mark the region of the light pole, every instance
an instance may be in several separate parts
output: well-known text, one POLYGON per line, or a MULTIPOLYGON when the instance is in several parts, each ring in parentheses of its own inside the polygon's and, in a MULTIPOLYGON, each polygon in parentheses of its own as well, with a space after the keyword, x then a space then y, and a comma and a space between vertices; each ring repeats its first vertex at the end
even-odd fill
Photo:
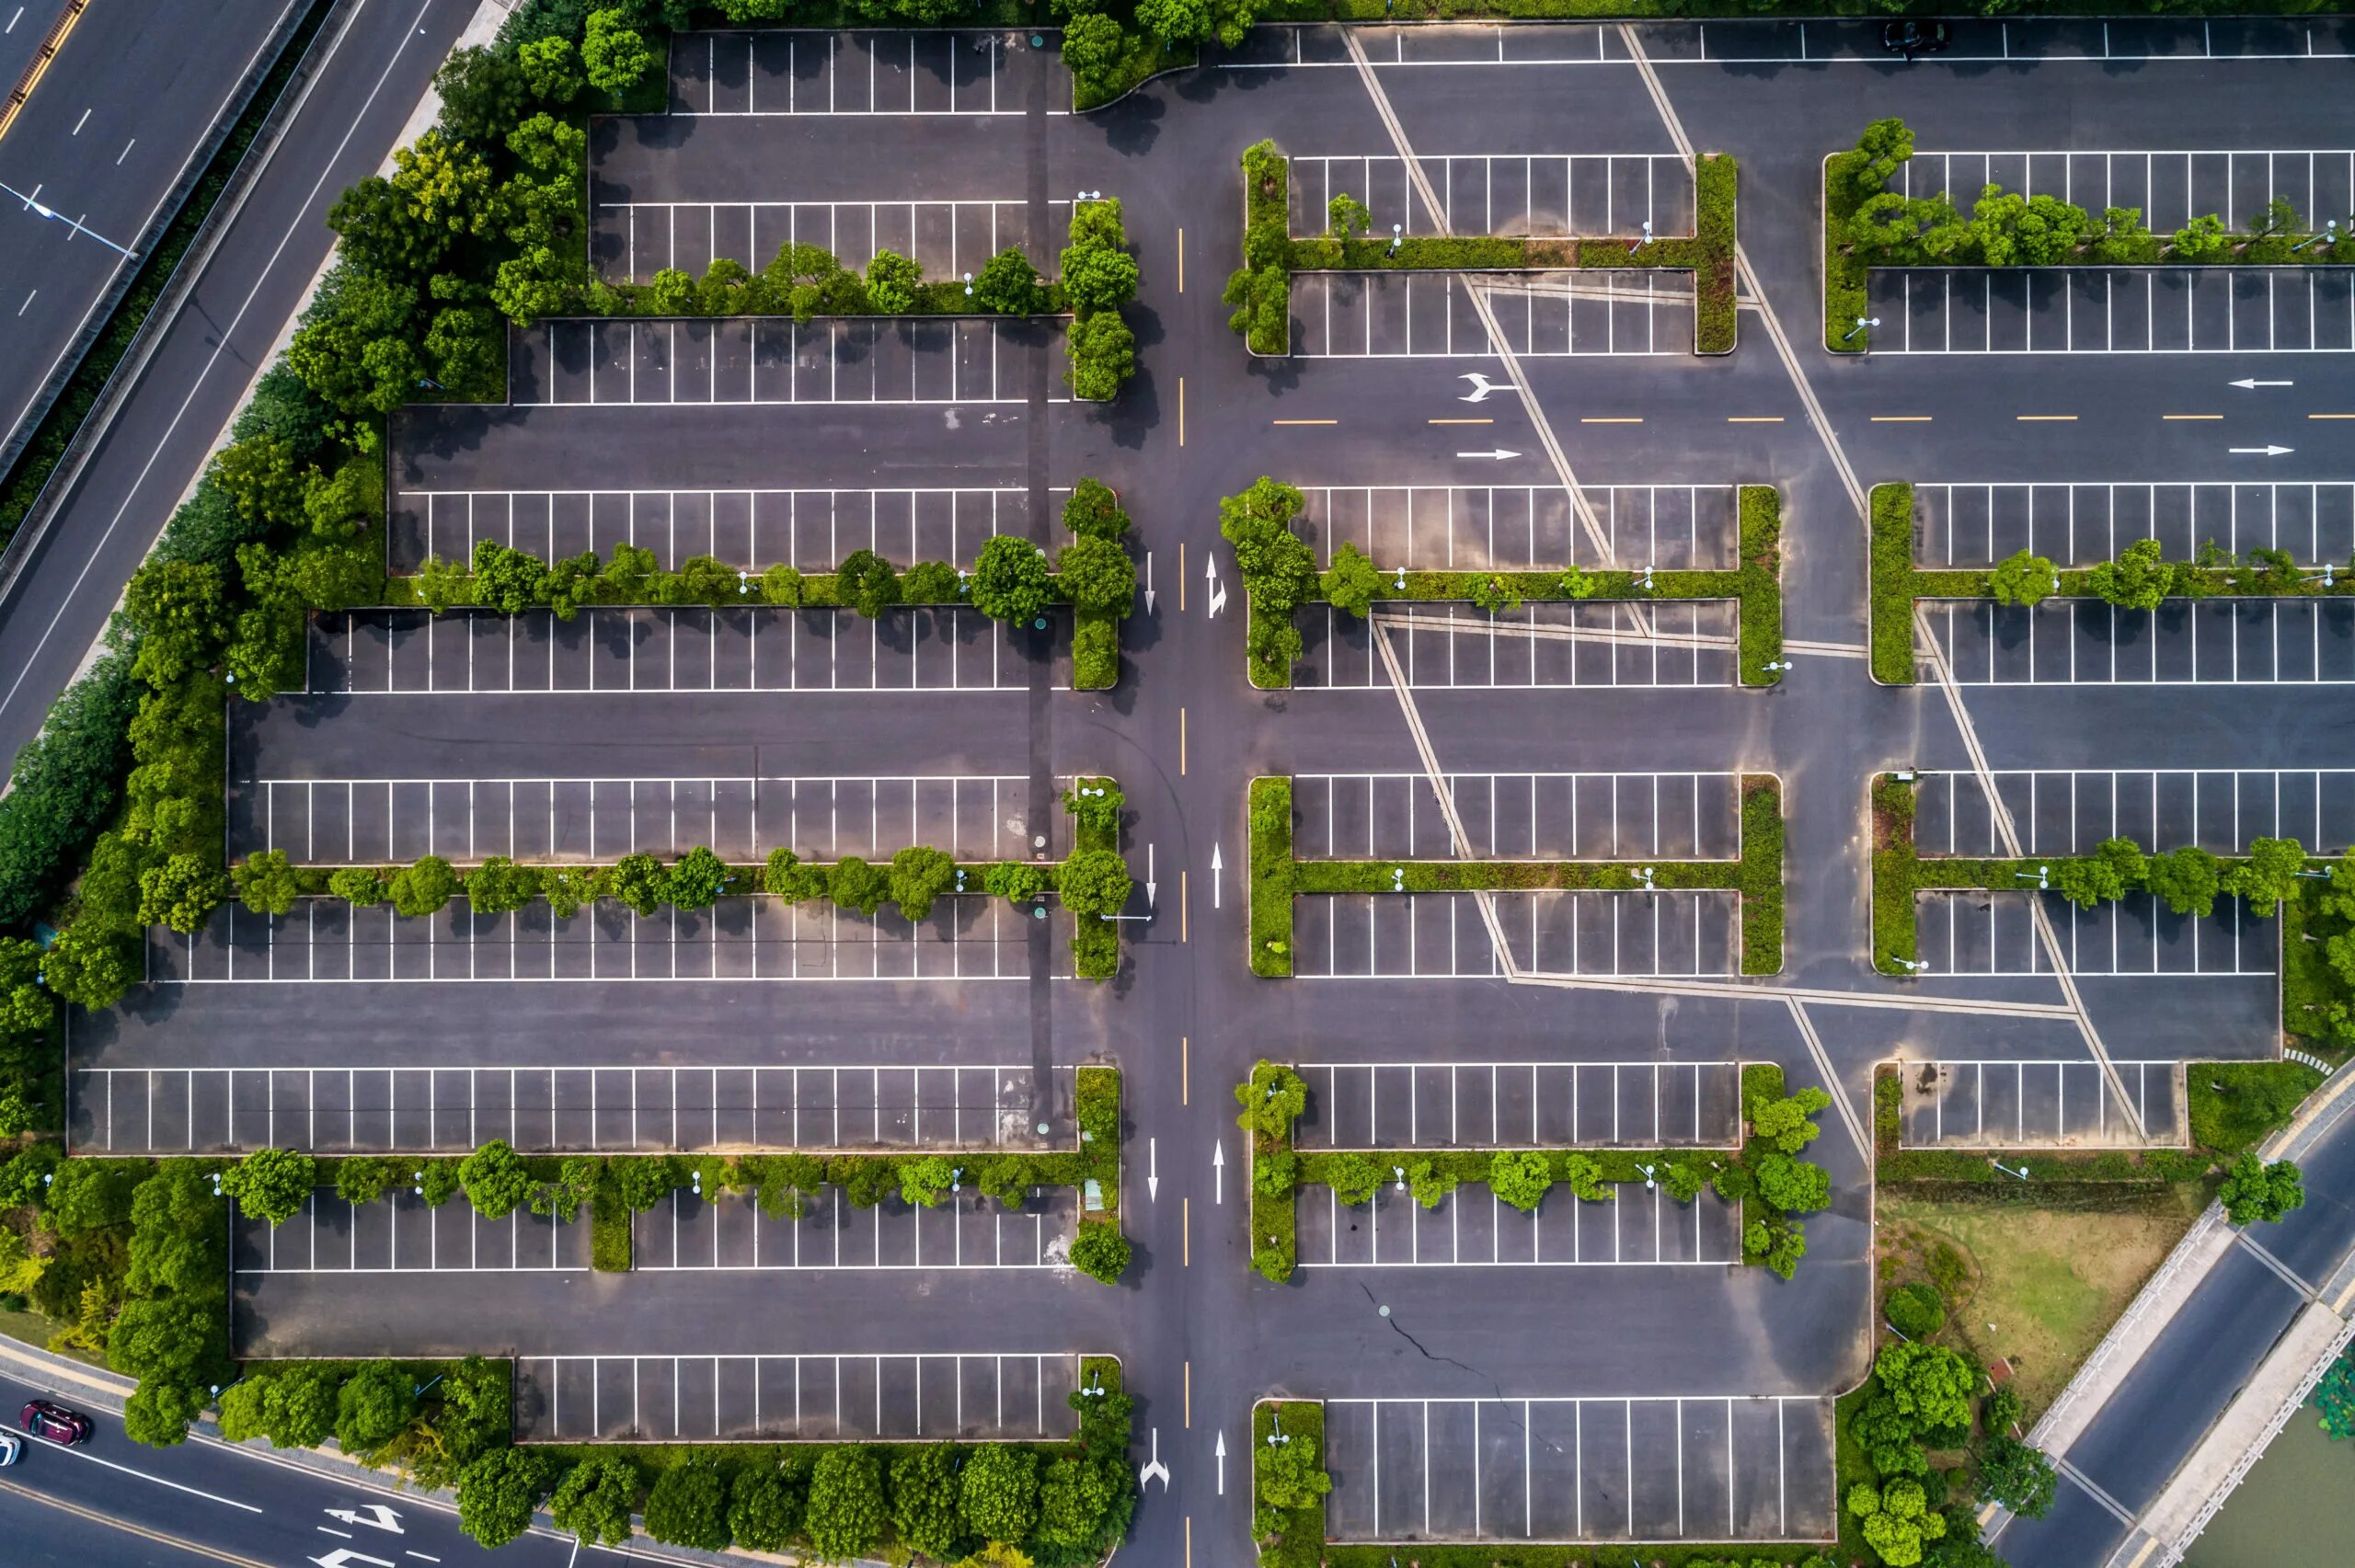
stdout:
POLYGON ((2338 225, 2336 219, 2326 221, 2325 230, 2314 235, 2292 247, 2292 254, 2318 243, 2327 250, 2335 241, 2338 225))
POLYGON ((1922 973, 1929 970, 1929 963, 1924 960, 1897 958, 1892 961, 1911 973, 1922 973))
POLYGON ((2034 880, 2038 890, 2049 890, 2049 864, 2040 864, 2033 874, 2024 871, 2015 873, 2016 880, 2034 880))
POLYGON ((1648 218, 1642 222, 1642 242, 1645 246, 1651 243, 1653 233, 1653 225, 1651 220, 1648 218))
POLYGON ((1762 665, 1761 670, 1776 672, 1786 671, 1792 669, 1793 665, 1787 660, 1782 661, 1770 661, 1762 665))
POLYGON ((1394 223, 1394 235, 1385 256, 1395 256, 1403 240, 1403 223, 1394 223))
POLYGON ((964 286, 963 292, 966 297, 970 298, 974 294, 973 282, 973 273, 967 271, 962 274, 964 286))
POLYGON ((1843 338, 1844 343, 1852 339, 1860 332, 1871 327, 1878 327, 1880 324, 1879 318, 1868 318, 1858 316, 1854 319, 1854 324, 1843 338))

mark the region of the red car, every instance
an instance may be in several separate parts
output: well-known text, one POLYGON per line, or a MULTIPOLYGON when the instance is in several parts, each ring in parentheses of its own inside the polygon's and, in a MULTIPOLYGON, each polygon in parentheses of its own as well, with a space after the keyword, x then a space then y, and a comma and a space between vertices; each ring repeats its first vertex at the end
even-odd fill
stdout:
POLYGON ((51 1401, 37 1399, 25 1403, 20 1413, 20 1427, 29 1434, 64 1446, 72 1446, 88 1441, 93 1435, 93 1425, 87 1417, 51 1401))

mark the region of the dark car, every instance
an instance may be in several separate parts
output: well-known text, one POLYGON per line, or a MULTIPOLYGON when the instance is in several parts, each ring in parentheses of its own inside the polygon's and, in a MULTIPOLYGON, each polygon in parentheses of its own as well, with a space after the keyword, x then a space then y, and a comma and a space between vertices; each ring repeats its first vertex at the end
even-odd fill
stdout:
POLYGON ((66 1447, 87 1442, 93 1435, 93 1425, 88 1418, 52 1401, 37 1399, 25 1403, 20 1413, 20 1426, 29 1434, 66 1447))
POLYGON ((1942 20, 1919 21, 1912 19, 1887 21, 1882 29, 1881 41, 1884 51, 1910 62, 1921 55, 1943 52, 1951 46, 1951 37, 1947 23, 1942 20))

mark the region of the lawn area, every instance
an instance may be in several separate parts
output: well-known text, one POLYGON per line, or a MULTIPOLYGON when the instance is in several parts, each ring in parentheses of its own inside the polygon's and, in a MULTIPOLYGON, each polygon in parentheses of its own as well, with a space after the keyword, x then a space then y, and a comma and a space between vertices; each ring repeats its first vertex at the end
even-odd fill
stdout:
POLYGON ((2191 1224, 2207 1196, 2200 1184, 2181 1183, 2137 1190, 2132 1202, 2120 1207, 2060 1208, 1972 1201, 1931 1200, 1882 1194, 1878 1216, 1881 1291, 1922 1278, 1938 1286, 1949 1303, 1947 1325, 1938 1337, 1992 1365, 1999 1357, 2010 1360, 2028 1425, 2043 1412, 2191 1224))
MULTIPOLYGON (((51 1338, 58 1326, 39 1311, 29 1310, 0 1310, 0 1335, 44 1350, 49 1349, 51 1338)), ((104 1368, 106 1364, 102 1358, 68 1347, 56 1353, 95 1368, 104 1368)))

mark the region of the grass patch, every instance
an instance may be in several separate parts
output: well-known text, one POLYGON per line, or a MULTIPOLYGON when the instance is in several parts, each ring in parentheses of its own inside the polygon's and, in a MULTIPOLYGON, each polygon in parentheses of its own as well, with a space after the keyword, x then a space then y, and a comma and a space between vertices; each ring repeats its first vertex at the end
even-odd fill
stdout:
POLYGON ((2326 961, 2325 942, 2347 933, 2349 922, 2325 911, 2323 904, 2332 887, 2327 881, 2303 880, 2296 898, 2283 903, 2281 1017, 2285 1035, 2298 1043, 2301 1048, 2334 1062, 2343 1062, 2349 1057, 2349 989, 2326 961))
POLYGON ((2300 1062, 2283 1061, 2192 1062, 2186 1069, 2188 1124, 2195 1145, 2226 1160, 2256 1145, 2290 1120, 2301 1104, 2324 1082, 2324 1075, 2300 1062))
POLYGON ((1856 328, 1853 338, 1845 337, 1859 319, 1868 317, 1868 270, 1865 263, 1852 253, 1842 238, 1864 198, 1855 189, 1855 172, 1869 162, 1867 155, 1853 148, 1827 157, 1823 166, 1822 209, 1823 212, 1824 345, 1832 352, 1863 353, 1869 348, 1871 328, 1856 328))
POLYGON ((1074 690, 1109 690, 1117 683, 1120 665, 1119 617, 1097 612, 1080 611, 1075 612, 1072 649, 1073 682, 1074 690))
POLYGON ((1740 566, 1735 575, 1740 603, 1739 623, 1740 681, 1745 685, 1768 686, 1779 683, 1782 671, 1764 668, 1781 662, 1784 649, 1779 540, 1781 497, 1772 486, 1741 486, 1738 491, 1740 566))
MULTIPOLYGON (((1118 101, 1157 74, 1190 66, 1197 63, 1198 52, 1193 43, 1172 47, 1142 31, 1125 31, 1125 54, 1100 76, 1074 74, 1072 108, 1074 113, 1085 113, 1118 101)), ((1015 18, 1021 27, 1035 25, 1035 17, 1022 16, 1015 18)))
POLYGON ((1918 958, 1918 934, 1914 902, 1918 861, 1914 837, 1915 782, 1886 773, 1876 776, 1870 788, 1874 967, 1882 973, 1906 973, 1918 958))
POLYGON ((1287 776, 1265 776, 1252 780, 1248 792, 1249 937, 1252 973, 1267 978, 1286 978, 1292 973, 1292 900, 1300 870, 1292 856, 1292 780, 1287 776))
MULTIPOLYGON (((1313 1506, 1285 1510, 1276 1516, 1277 1530, 1261 1543, 1260 1562, 1268 1568, 1319 1568, 1320 1563, 1331 1561, 1326 1551, 1326 1509, 1321 1502, 1313 1506)), ((1324 1406, 1319 1400, 1264 1400, 1253 1406, 1253 1455, 1269 1448, 1281 1422, 1283 1434, 1293 1440, 1314 1443, 1321 1465, 1326 1459, 1324 1406)))
POLYGON ((1738 864, 1738 887, 1741 896, 1742 936, 1742 972, 1746 975, 1779 974, 1783 965, 1785 922, 1785 866, 1786 822, 1780 809, 1779 782, 1771 775, 1745 775, 1742 781, 1742 858, 1738 864))
POLYGON ((1912 685, 1915 679, 1913 604, 1915 594, 1913 553, 1913 487, 1909 482, 1877 485, 1870 493, 1870 650, 1873 679, 1889 685, 1912 685))

